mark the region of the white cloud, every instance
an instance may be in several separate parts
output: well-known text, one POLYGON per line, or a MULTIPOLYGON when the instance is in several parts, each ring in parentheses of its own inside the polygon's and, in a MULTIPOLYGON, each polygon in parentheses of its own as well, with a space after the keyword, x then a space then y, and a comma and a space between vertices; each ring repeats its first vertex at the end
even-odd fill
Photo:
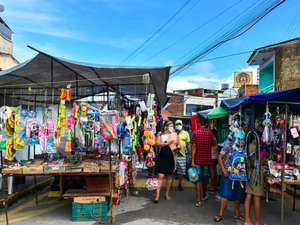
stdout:
POLYGON ((199 73, 207 73, 211 72, 214 68, 213 62, 212 64, 210 61, 202 61, 204 62, 200 62, 193 65, 193 71, 199 73))

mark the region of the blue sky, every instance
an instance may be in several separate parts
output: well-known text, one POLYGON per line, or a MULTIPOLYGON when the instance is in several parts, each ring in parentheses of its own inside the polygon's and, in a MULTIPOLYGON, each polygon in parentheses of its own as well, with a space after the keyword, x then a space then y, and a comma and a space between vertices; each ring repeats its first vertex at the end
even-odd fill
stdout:
MULTIPOLYGON (((23 62, 35 56, 36 52, 28 48, 28 44, 40 50, 59 57, 77 61, 105 64, 118 64, 151 36, 181 7, 185 4, 188 0, 50 0, 5 0, 0 2, 5 7, 5 11, 0 14, 14 32, 14 57, 23 62)), ((210 36, 217 32, 226 24, 246 9, 257 0, 191 0, 184 10, 168 24, 162 32, 169 28, 169 30, 149 47, 130 61, 123 65, 138 65, 152 56, 202 25, 228 8, 234 6, 217 18, 204 26, 189 36, 155 57, 142 64, 146 66, 159 66, 174 65, 179 59, 198 45, 205 42, 210 36), (183 15, 182 19, 172 26, 171 25, 183 15)), ((288 0, 269 14, 245 34, 223 45, 208 55, 203 59, 207 59, 241 52, 250 51, 260 47, 300 36, 300 18, 291 32, 283 37, 291 23, 298 14, 300 9, 300 0, 288 0)), ((247 54, 197 63, 177 75, 170 78, 168 90, 187 88, 202 87, 218 87, 222 83, 232 83, 233 72, 247 69, 247 60, 251 53, 247 54)), ((276 0, 259 0, 262 3, 276 0)), ((149 43, 156 39, 159 33, 149 43)))

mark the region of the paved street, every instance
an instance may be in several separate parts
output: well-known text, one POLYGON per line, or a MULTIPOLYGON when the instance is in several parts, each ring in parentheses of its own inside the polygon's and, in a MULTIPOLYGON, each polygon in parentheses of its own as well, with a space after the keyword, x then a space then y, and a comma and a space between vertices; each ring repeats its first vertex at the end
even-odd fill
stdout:
MULTIPOLYGON (((210 193, 208 199, 204 202, 202 207, 195 207, 195 197, 194 188, 185 188, 183 192, 178 192, 175 186, 171 193, 172 200, 168 201, 161 199, 158 204, 151 203, 154 198, 154 192, 142 188, 138 188, 133 192, 129 198, 124 197, 120 206, 115 207, 114 211, 116 215, 116 224, 124 224, 128 225, 134 224, 138 225, 142 224, 161 225, 168 224, 172 225, 183 224, 201 224, 240 225, 244 224, 240 221, 233 219, 233 202, 229 202, 223 219, 220 223, 213 222, 213 217, 218 214, 219 208, 217 193, 210 193)), ((47 225, 58 224, 72 224, 85 225, 100 224, 97 222, 77 222, 75 223, 71 221, 71 200, 56 201, 58 199, 50 199, 46 196, 50 188, 46 188, 39 192, 39 205, 35 206, 35 199, 33 195, 22 200, 10 208, 9 216, 10 224, 20 225, 35 224, 43 224, 47 225)), ((270 203, 262 202, 262 214, 263 222, 269 225, 275 225, 280 224, 280 208, 279 193, 270 195, 270 203)), ((298 219, 300 215, 300 206, 298 204, 295 212, 292 212, 292 201, 288 198, 285 205, 285 224, 298 224, 298 219)), ((5 224, 5 215, 2 210, 0 221, 0 225, 5 224)), ((240 212, 244 215, 243 204, 240 212)), ((106 224, 109 222, 101 222, 101 224, 106 224)), ((174 186, 177 184, 174 181, 174 186)))

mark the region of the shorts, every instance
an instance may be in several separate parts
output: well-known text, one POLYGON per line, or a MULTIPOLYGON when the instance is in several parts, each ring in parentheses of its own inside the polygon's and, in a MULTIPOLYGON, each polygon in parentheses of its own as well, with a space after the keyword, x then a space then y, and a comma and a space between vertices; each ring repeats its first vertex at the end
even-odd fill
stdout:
MULTIPOLYGON (((239 181, 233 181, 226 177, 222 174, 221 176, 221 180, 219 192, 219 195, 224 198, 232 200, 245 200, 246 197, 245 188, 242 187, 239 181), (234 187, 232 187, 232 182, 234 182, 234 187)), ((243 186, 245 187, 245 182, 243 182, 243 186)))
POLYGON ((183 157, 178 155, 177 158, 177 166, 176 164, 177 173, 180 174, 185 175, 186 173, 186 157, 183 157))
POLYGON ((196 164, 195 163, 194 168, 196 168, 198 172, 198 182, 203 183, 208 183, 209 179, 209 171, 210 165, 202 165, 196 164))
POLYGON ((218 159, 212 159, 212 165, 217 165, 218 163, 218 159))

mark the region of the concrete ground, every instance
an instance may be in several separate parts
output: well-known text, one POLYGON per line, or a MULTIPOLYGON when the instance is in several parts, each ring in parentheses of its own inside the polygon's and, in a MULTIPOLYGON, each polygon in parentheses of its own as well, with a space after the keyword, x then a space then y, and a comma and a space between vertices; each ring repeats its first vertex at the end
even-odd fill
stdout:
MULTIPOLYGON (((177 189, 177 180, 174 180, 173 187, 170 194, 172 201, 167 201, 162 197, 157 205, 153 203, 155 192, 144 189, 147 173, 140 173, 135 189, 131 193, 129 197, 123 197, 120 206, 113 206, 113 214, 115 217, 115 224, 136 225, 150 224, 151 225, 166 225, 193 224, 212 225, 216 224, 225 225, 243 225, 243 222, 233 218, 234 212, 234 206, 233 202, 228 202, 222 221, 218 223, 213 221, 214 216, 219 214, 219 210, 220 204, 217 192, 210 192, 207 200, 203 202, 202 207, 195 207, 196 200, 195 195, 194 185, 186 180, 183 184, 185 190, 180 193, 177 189)), ((67 224, 86 225, 109 224, 109 221, 97 222, 93 221, 87 222, 71 222, 72 212, 72 200, 64 200, 60 201, 55 198, 50 198, 46 197, 51 187, 46 187, 38 192, 39 200, 39 205, 35 205, 35 193, 19 201, 9 208, 9 220, 10 224, 21 225, 33 224, 46 225, 63 225, 67 224)), ((269 197, 269 204, 264 199, 262 202, 262 222, 271 225, 276 225, 280 224, 280 211, 281 207, 280 198, 280 193, 273 190, 269 197)), ((292 212, 292 197, 286 194, 285 203, 284 224, 299 224, 300 208, 300 200, 297 201, 296 210, 292 212)), ((0 215, 0 225, 6 224, 4 210, 2 209, 0 215)), ((244 206, 242 203, 240 213, 244 216, 244 206)), ((164 196, 165 188, 163 188, 161 196, 164 196)), ((254 215, 253 206, 251 214, 254 215)))

